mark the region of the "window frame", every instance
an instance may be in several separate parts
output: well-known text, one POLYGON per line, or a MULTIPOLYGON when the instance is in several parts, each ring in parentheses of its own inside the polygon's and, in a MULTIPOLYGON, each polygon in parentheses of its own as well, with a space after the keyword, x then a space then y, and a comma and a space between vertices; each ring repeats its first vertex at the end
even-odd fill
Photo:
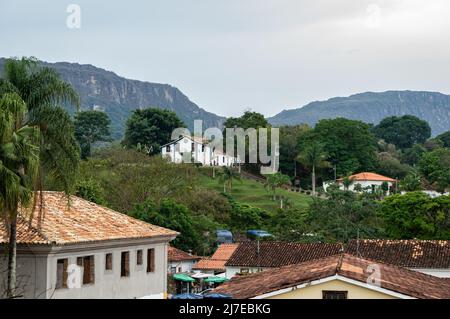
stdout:
POLYGON ((341 300, 348 299, 348 291, 322 290, 322 299, 331 300, 341 300), (342 296, 345 298, 326 298, 327 296, 331 296, 329 295, 333 295, 336 297, 342 296))

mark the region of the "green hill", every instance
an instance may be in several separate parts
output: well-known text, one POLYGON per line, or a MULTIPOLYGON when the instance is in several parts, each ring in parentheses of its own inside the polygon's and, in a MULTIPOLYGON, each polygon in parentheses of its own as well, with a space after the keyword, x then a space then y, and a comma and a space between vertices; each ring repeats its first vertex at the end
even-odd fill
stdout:
MULTIPOLYGON (((233 188, 231 194, 235 199, 238 202, 246 204, 263 209, 269 212, 275 212, 279 207, 279 201, 272 201, 272 195, 266 189, 262 183, 260 182, 243 177, 240 181, 233 181, 233 188)), ((281 195, 289 200, 287 201, 292 204, 292 207, 299 208, 307 208, 312 200, 310 196, 281 189, 277 189, 277 195, 281 195)), ((218 182, 218 180, 208 176, 210 173, 201 175, 199 179, 200 186, 222 192, 223 190, 223 185, 218 182)), ((203 168, 204 172, 210 170, 206 168, 203 168)))

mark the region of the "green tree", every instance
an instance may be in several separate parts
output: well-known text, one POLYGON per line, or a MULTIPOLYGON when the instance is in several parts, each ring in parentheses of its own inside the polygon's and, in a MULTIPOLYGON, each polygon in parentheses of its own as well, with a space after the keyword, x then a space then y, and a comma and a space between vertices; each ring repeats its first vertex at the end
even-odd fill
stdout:
POLYGON ((387 142, 395 145, 401 149, 411 148, 415 143, 424 143, 431 135, 431 128, 427 122, 411 115, 405 115, 401 117, 394 116, 383 119, 378 125, 374 127, 374 131, 377 137, 383 139, 387 142))
POLYGON ((147 147, 150 154, 156 154, 160 152, 160 147, 165 144, 171 141, 171 135, 174 129, 184 127, 183 123, 173 111, 166 110, 155 108, 149 108, 141 110, 135 110, 126 123, 126 129, 123 144, 130 148, 136 148, 138 145, 147 147))
POLYGON ((400 181, 400 188, 405 191, 411 192, 413 191, 417 191, 421 190, 421 175, 414 171, 412 171, 406 175, 405 178, 400 181))
POLYGON ((352 192, 332 189, 328 192, 329 197, 326 199, 315 198, 309 209, 309 213, 308 224, 310 224, 311 232, 320 238, 329 241, 340 241, 345 242, 358 236, 366 238, 378 238, 382 236, 381 222, 377 216, 378 207, 378 203, 367 194, 359 194, 352 192))
MULTIPOLYGON (((271 190, 274 202, 277 198, 276 197, 276 189, 285 185, 290 185, 291 183, 289 176, 283 174, 279 172, 278 172, 274 174, 270 174, 266 176, 265 187, 270 190, 271 190)), ((284 208, 283 207, 283 197, 280 197, 280 209, 284 208)))
POLYGON ((79 99, 75 91, 66 83, 61 80, 56 72, 48 68, 41 68, 34 59, 21 58, 23 59, 8 59, 5 64, 3 76, 0 80, 0 96, 2 100, 2 113, 4 118, 3 123, 0 127, 0 134, 4 140, 1 144, 2 150, 2 170, 5 178, 0 179, 1 188, 3 192, 0 200, 4 216, 8 215, 10 235, 8 260, 8 284, 7 295, 13 298, 16 288, 16 226, 19 204, 26 208, 30 201, 30 196, 34 195, 37 190, 42 190, 44 176, 50 176, 61 185, 65 192, 69 193, 74 183, 79 161, 79 149, 75 140, 73 124, 68 113, 60 105, 70 105, 78 107, 79 99), (7 172, 6 165, 12 165, 7 172), (14 161, 20 165, 15 167, 14 161))
POLYGON ((269 124, 262 114, 256 112, 246 111, 242 116, 237 118, 233 117, 227 118, 227 119, 224 124, 224 127, 232 128, 235 127, 246 129, 251 128, 255 128, 255 129, 268 127, 270 125, 269 124))
POLYGON ((87 178, 89 179, 84 179, 80 180, 76 183, 75 190, 75 195, 82 198, 100 205, 106 206, 107 203, 105 199, 104 192, 103 188, 101 187, 100 183, 92 178, 87 178))
POLYGON ((8 267, 7 298, 13 298, 16 292, 16 243, 17 221, 19 213, 19 207, 25 208, 29 208, 32 202, 34 186, 37 180, 39 161, 39 136, 40 132, 38 126, 32 126, 24 125, 26 114, 26 105, 20 97, 14 93, 7 93, 0 97, 0 209, 4 220, 9 227, 8 267))
POLYGON ((424 147, 423 145, 418 144, 414 144, 411 148, 405 149, 403 151, 401 157, 402 162, 414 166, 418 163, 423 153, 427 151, 424 147))
POLYGON ((450 148, 450 131, 448 131, 446 132, 441 134, 434 139, 436 139, 441 141, 444 147, 449 148, 450 148))
POLYGON ((375 169, 377 164, 376 155, 376 140, 368 124, 358 121, 341 118, 336 119, 322 120, 317 124, 311 137, 311 143, 315 141, 323 145, 328 155, 328 159, 331 164, 336 166, 336 173, 341 176, 346 175, 352 172, 371 171, 375 169))
POLYGON ((423 154, 419 163, 419 170, 423 175, 438 191, 443 192, 450 186, 450 149, 440 148, 430 152, 423 154))
POLYGON ((394 195, 386 198, 382 203, 380 212, 385 224, 386 233, 392 238, 399 239, 411 239, 415 238, 424 239, 450 239, 450 196, 442 196, 437 198, 433 198, 422 192, 410 192, 403 195, 394 195))
POLYGON ((312 193, 314 197, 316 194, 316 169, 321 168, 328 167, 330 163, 326 161, 327 155, 324 150, 322 145, 318 143, 313 143, 305 148, 306 149, 301 150, 299 155, 297 159, 305 166, 311 169, 312 193))
POLYGON ((130 213, 130 216, 153 224, 180 232, 180 235, 172 242, 175 247, 186 251, 194 249, 200 245, 200 234, 194 229, 194 221, 187 207, 177 203, 171 199, 164 199, 158 207, 152 200, 147 200, 140 204, 136 204, 134 208, 130 213))
POLYGON ((232 191, 233 181, 236 180, 240 181, 241 179, 240 175, 236 170, 231 167, 223 166, 221 171, 218 172, 218 182, 222 184, 223 184, 223 192, 227 194, 227 190, 232 191))
POLYGON ((280 171, 283 173, 293 177, 298 176, 300 172, 297 163, 297 158, 299 154, 299 150, 298 146, 301 140, 306 134, 312 130, 308 125, 304 124, 292 126, 283 126, 279 128, 280 137, 280 141, 279 154, 280 152, 279 163, 280 171))
POLYGON ((75 136, 81 148, 81 152, 82 158, 86 158, 91 156, 91 147, 93 143, 98 142, 106 142, 111 140, 109 127, 111 122, 107 114, 103 112, 97 111, 91 110, 93 111, 86 111, 77 113, 75 117, 75 136))

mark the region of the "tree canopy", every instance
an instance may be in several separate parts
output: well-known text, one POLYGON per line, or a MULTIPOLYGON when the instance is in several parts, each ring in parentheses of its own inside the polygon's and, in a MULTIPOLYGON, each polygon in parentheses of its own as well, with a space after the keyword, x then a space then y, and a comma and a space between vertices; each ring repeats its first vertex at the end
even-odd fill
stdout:
POLYGON ((103 112, 93 110, 91 111, 86 111, 77 113, 75 117, 75 136, 81 148, 81 152, 82 158, 86 158, 91 156, 91 147, 93 143, 103 141, 101 142, 106 142, 111 140, 110 135, 110 131, 109 127, 111 122, 107 114, 103 112))
POLYGON ((361 171, 372 171, 376 166, 376 140, 370 129, 369 125, 360 121, 351 120, 343 118, 322 120, 318 122, 309 140, 305 140, 305 143, 312 143, 313 140, 321 144, 328 155, 328 160, 331 164, 336 165, 337 174, 342 176, 361 171))
POLYGON ((396 145, 398 148, 403 149, 409 148, 418 143, 424 143, 431 135, 431 128, 427 122, 411 115, 405 115, 401 117, 394 116, 383 119, 378 125, 374 127, 374 131, 377 137, 383 139, 387 142, 396 145))
POLYGON ((123 142, 124 145, 128 147, 138 147, 136 146, 146 147, 149 154, 156 154, 160 152, 160 147, 165 144, 171 141, 171 135, 174 129, 186 126, 183 123, 173 111, 156 108, 148 108, 141 110, 135 110, 127 122, 125 136, 123 142))

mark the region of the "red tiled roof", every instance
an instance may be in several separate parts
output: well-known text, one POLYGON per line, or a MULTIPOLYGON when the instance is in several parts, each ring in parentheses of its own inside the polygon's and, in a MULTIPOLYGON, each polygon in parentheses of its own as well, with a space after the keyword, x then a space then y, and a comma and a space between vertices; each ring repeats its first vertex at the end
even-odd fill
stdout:
MULTIPOLYGON (((389 177, 388 177, 374 173, 367 172, 364 172, 360 173, 349 176, 350 179, 354 181, 380 181, 395 182, 396 180, 389 177)), ((338 179, 337 180, 337 181, 341 181, 344 179, 342 178, 338 179)))
MULTIPOLYGON (((177 236, 177 232, 141 221, 75 196, 70 196, 69 200, 62 192, 43 192, 43 210, 40 209, 40 201, 38 198, 32 221, 28 220, 24 212, 19 213, 17 229, 17 238, 18 244, 45 244, 62 245, 86 242, 91 242, 124 239, 146 238, 163 236, 172 237, 177 236)), ((0 222, 0 243, 5 243, 9 241, 7 228, 4 222, 0 222)))
POLYGON ((171 246, 169 246, 168 251, 168 260, 169 262, 174 261, 193 260, 197 260, 201 259, 201 257, 193 255, 181 250, 171 246))
POLYGON ((446 240, 359 240, 359 245, 357 240, 351 240, 348 245, 346 251, 351 254, 370 259, 403 267, 412 268, 450 269, 450 241, 446 240))
MULTIPOLYGON (((234 298, 243 299, 250 298, 287 288, 294 287, 298 285, 309 283, 313 281, 337 275, 351 279, 366 284, 372 272, 368 270, 369 266, 373 266, 375 262, 370 260, 360 258, 347 254, 340 254, 297 264, 285 266, 278 268, 273 268, 254 274, 234 277, 228 282, 223 284, 214 290, 213 292, 231 294, 234 298)), ((381 275, 380 280, 380 286, 385 289, 415 298, 432 299, 446 299, 450 298, 450 285, 446 284, 442 279, 396 266, 386 264, 378 263, 381 275)))
POLYGON ((225 264, 233 254, 237 248, 240 244, 235 243, 231 244, 221 244, 210 258, 203 258, 196 263, 193 267, 193 269, 202 270, 208 270, 225 271, 225 264))
POLYGON ((284 242, 263 241, 259 243, 259 254, 258 251, 258 245, 256 241, 242 242, 225 265, 228 266, 253 267, 278 267, 302 262, 334 255, 339 254, 342 250, 342 245, 338 243, 334 244, 324 243, 306 243, 284 242))

